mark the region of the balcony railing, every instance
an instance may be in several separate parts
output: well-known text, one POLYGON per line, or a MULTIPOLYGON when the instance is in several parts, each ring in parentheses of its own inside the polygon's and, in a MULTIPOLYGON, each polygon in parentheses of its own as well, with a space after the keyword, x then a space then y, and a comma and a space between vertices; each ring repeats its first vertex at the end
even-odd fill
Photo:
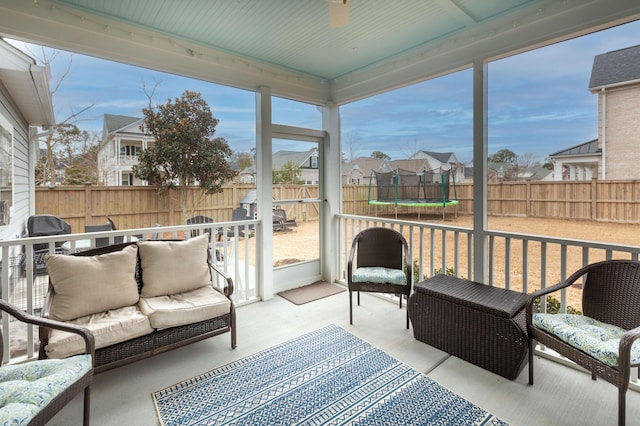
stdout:
POLYGON ((119 165, 129 165, 129 166, 133 165, 138 164, 138 155, 119 155, 119 165))

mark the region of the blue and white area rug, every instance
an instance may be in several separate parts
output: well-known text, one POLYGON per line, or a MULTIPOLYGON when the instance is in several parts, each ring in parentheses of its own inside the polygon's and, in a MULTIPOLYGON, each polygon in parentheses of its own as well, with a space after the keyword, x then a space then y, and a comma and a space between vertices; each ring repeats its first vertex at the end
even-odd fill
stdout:
POLYGON ((339 327, 332 325, 281 344, 154 393, 153 397, 162 426, 235 424, 242 425, 434 425, 507 425, 498 418, 441 386, 429 378, 339 327))

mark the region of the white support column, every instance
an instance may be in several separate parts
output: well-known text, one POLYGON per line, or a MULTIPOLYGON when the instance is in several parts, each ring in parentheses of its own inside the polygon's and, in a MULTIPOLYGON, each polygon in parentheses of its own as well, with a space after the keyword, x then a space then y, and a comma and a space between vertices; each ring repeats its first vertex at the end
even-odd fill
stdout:
POLYGON ((323 200, 320 228, 321 254, 321 273, 324 280, 334 282, 338 278, 339 253, 335 248, 339 246, 338 237, 338 221, 333 216, 341 212, 342 200, 341 180, 342 172, 340 128, 341 128, 339 107, 331 104, 321 108, 322 114, 322 126, 327 135, 321 148, 321 186, 324 190, 321 196, 323 200), (329 164, 339 165, 338 172, 327 173, 329 164))
POLYGON ((257 265, 257 282, 260 283, 259 294, 263 301, 273 298, 274 289, 273 276, 273 237, 272 214, 273 207, 272 190, 272 99, 270 87, 261 86, 256 93, 256 133, 257 139, 256 143, 257 165, 257 218, 262 223, 260 236, 255 249, 262 252, 262 256, 258 256, 261 260, 260 265, 257 265))
POLYGON ((569 180, 571 181, 575 181, 576 179, 576 167, 573 165, 568 165, 569 169, 569 180))
POLYGON ((486 233, 488 226, 487 216, 488 202, 488 175, 487 171, 488 165, 488 107, 487 96, 488 90, 487 66, 482 59, 477 59, 473 65, 473 163, 474 167, 473 182, 473 280, 488 284, 487 257, 488 244, 486 233))
POLYGON ((592 180, 593 178, 593 168, 591 167, 585 167, 585 180, 592 180))
POLYGON ((563 173, 562 173, 564 165, 561 161, 555 161, 554 164, 554 181, 562 181, 563 179, 563 173))

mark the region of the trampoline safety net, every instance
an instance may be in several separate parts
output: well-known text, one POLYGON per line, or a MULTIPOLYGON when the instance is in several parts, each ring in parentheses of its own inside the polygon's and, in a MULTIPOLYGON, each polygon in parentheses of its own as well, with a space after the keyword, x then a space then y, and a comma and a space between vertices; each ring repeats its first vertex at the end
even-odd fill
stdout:
POLYGON ((403 205, 420 204, 445 204, 450 202, 450 170, 443 170, 439 169, 420 172, 417 173, 401 169, 397 169, 389 172, 375 172, 374 170, 377 189, 377 202, 403 205))

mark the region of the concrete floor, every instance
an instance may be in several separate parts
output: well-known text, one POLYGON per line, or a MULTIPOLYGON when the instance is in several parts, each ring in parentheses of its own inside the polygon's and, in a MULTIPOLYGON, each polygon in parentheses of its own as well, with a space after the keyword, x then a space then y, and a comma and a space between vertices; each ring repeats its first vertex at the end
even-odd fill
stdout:
MULTIPOLYGON (((528 386, 528 367, 524 369, 516 380, 510 381, 447 354, 414 339, 412 329, 405 330, 405 310, 399 310, 397 305, 368 294, 361 295, 362 305, 354 308, 354 326, 348 324, 348 296, 346 292, 297 307, 279 296, 268 301, 251 304, 238 308, 238 347, 231 351, 229 334, 225 334, 142 361, 97 375, 92 388, 91 421, 93 425, 142 426, 159 424, 150 393, 269 347, 330 324, 336 324, 385 351, 403 362, 424 373, 442 385, 513 425, 613 425, 617 423, 617 388, 602 380, 592 381, 589 375, 548 360, 536 357, 535 386, 528 386)), ((82 398, 78 397, 48 424, 66 426, 80 424, 82 416, 82 398)), ((627 394, 627 425, 640 425, 640 393, 631 390, 627 394)))

